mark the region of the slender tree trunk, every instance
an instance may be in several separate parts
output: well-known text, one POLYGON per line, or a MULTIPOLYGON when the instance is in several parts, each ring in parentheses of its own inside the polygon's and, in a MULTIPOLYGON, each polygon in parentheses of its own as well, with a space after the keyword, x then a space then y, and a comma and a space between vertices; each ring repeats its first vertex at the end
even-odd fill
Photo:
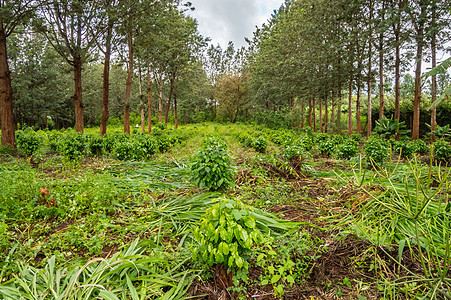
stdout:
POLYGON ((128 134, 130 134, 130 110, 129 103, 128 103, 131 97, 132 84, 133 72, 133 51, 134 53, 133 45, 132 41, 133 41, 132 35, 130 32, 128 35, 129 61, 128 62, 128 75, 126 83, 126 87, 124 103, 124 132, 128 134))
POLYGON ((11 74, 9 68, 7 55, 6 38, 6 34, 3 27, 3 20, 0 20, 0 97, 1 141, 1 146, 11 145, 9 146, 15 147, 14 119, 13 114, 13 102, 11 82, 11 74))
MULTIPOLYGON (((368 84, 368 91, 367 108, 368 112, 367 113, 367 137, 370 137, 372 130, 372 105, 371 101, 372 85, 371 75, 372 63, 372 59, 371 61, 372 55, 372 44, 370 41, 369 48, 369 55, 368 68, 369 72, 368 81, 367 86, 368 84)), ((382 92, 383 94, 383 90, 382 88, 382 92)))
POLYGON ((151 84, 151 80, 150 63, 148 63, 147 68, 147 86, 148 114, 148 133, 151 133, 152 129, 152 104, 151 99, 152 101, 151 84))
POLYGON ((82 62, 80 57, 74 59, 73 65, 74 69, 74 94, 75 110, 75 114, 76 132, 83 133, 84 129, 84 119, 82 97, 82 62))
POLYGON ((323 114, 322 109, 322 102, 320 98, 319 100, 319 124, 320 132, 323 132, 323 128, 322 115, 323 115, 322 112, 323 114))
POLYGON ((357 133, 360 134, 361 134, 362 130, 361 125, 361 86, 362 84, 360 67, 359 70, 357 87, 357 92, 356 111, 356 117, 357 133))
POLYGON ((144 134, 145 132, 145 121, 144 102, 143 84, 142 81, 142 70, 141 65, 138 60, 139 68, 138 67, 139 82, 139 90, 140 108, 141 125, 141 129, 144 134))
POLYGON ((309 113, 308 111, 309 115, 308 126, 312 128, 312 119, 313 107, 312 109, 313 104, 313 100, 311 99, 309 99, 309 113))
POLYGON ((174 90, 175 74, 172 73, 171 75, 170 82, 170 89, 169 93, 168 100, 165 113, 165 123, 166 125, 168 121, 169 111, 171 107, 172 101, 173 92, 174 90))
POLYGON ((394 119, 399 121, 400 119, 400 67, 401 63, 400 58, 400 43, 399 32, 395 34, 395 42, 396 46, 395 53, 395 108, 394 119))
POLYGON ((175 125, 175 129, 179 128, 178 127, 178 119, 177 104, 177 98, 175 92, 174 94, 174 111, 175 125))
POLYGON ((413 122, 412 135, 412 139, 419 139, 420 118, 421 94, 421 71, 423 51, 423 28, 421 24, 417 33, 417 49, 416 58, 415 81, 415 96, 413 106, 413 122))
POLYGON ((328 96, 326 93, 325 98, 325 119, 324 132, 327 133, 328 129, 328 120, 329 122, 328 115, 328 96))
POLYGON ((336 103, 336 99, 334 91, 332 91, 332 98, 331 102, 332 100, 331 116, 331 124, 335 124, 335 113, 336 103))
POLYGON ((336 123, 337 133, 340 134, 341 134, 342 130, 341 122, 342 104, 342 93, 341 86, 338 91, 337 106, 337 116, 336 123))
MULTIPOLYGON (((436 20, 436 11, 434 6, 432 13, 432 25, 431 23, 432 29, 431 45, 432 59, 432 68, 435 68, 437 64, 436 57, 436 34, 435 26, 436 20)), ((437 126, 436 117, 436 106, 434 106, 431 111, 431 141, 434 142, 436 141, 436 137, 434 134, 435 131, 437 126)), ((431 102, 433 103, 436 101, 437 97, 437 82, 436 75, 433 75, 431 79, 431 102)))
POLYGON ((349 82, 349 90, 348 107, 348 135, 350 136, 352 133, 352 77, 350 77, 349 82))
POLYGON ((301 128, 304 128, 305 120, 305 113, 304 115, 305 108, 305 100, 302 100, 301 103, 301 128))
POLYGON ((102 107, 102 113, 100 125, 100 136, 106 135, 107 130, 107 124, 109 116, 109 78, 110 68, 111 48, 112 30, 113 24, 110 20, 107 29, 106 44, 104 64, 103 81, 102 107))
POLYGON ((383 38, 383 33, 380 33, 379 38, 379 103, 380 101, 379 108, 379 119, 381 119, 384 114, 384 104, 385 106, 384 99, 384 62, 383 43, 384 39, 383 38))
POLYGON ((159 99, 158 103, 159 117, 159 123, 162 123, 162 119, 163 101, 163 79, 161 73, 157 81, 159 86, 159 99))
POLYGON ((312 101, 313 111, 313 127, 315 133, 317 131, 316 112, 316 100, 314 97, 312 101))

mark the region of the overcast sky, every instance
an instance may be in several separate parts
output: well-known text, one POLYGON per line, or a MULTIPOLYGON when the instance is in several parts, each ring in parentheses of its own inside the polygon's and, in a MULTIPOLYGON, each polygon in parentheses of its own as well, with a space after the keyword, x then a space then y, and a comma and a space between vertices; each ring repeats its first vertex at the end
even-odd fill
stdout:
POLYGON ((245 37, 252 38, 253 33, 258 25, 259 27, 269 19, 273 11, 279 8, 284 1, 282 0, 190 0, 195 8, 190 14, 198 20, 199 30, 202 35, 211 38, 212 45, 220 44, 222 48, 226 47, 229 41, 233 42, 236 48, 247 45, 244 39, 245 37))

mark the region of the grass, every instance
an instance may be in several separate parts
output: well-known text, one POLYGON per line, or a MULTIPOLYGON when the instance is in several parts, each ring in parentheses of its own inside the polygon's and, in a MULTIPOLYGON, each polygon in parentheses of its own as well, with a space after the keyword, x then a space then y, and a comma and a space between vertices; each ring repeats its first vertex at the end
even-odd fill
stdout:
MULTIPOLYGON (((39 162, 35 167, 24 157, 0 154, 0 295, 6 299, 89 299, 95 297, 103 299, 175 299, 207 293, 220 289, 210 278, 227 282, 227 276, 220 273, 220 268, 210 270, 190 257, 193 244, 192 229, 218 196, 236 198, 255 208, 253 214, 259 229, 265 236, 272 236, 274 242, 263 249, 253 249, 248 259, 260 266, 250 270, 247 281, 240 279, 235 287, 226 291, 234 298, 252 295, 252 287, 257 287, 269 295, 280 295, 301 290, 312 290, 310 296, 324 299, 341 294, 350 298, 364 297, 411 298, 419 296, 438 299, 449 298, 450 286, 450 245, 448 168, 430 167, 419 162, 384 164, 383 168, 374 169, 357 159, 344 160, 322 159, 315 151, 302 162, 302 169, 294 170, 280 155, 283 145, 279 146, 270 140, 278 135, 277 131, 237 124, 227 125, 207 123, 185 126, 174 132, 183 137, 167 151, 142 161, 117 161, 107 154, 102 157, 87 157, 71 161, 54 152, 45 143, 36 157, 39 162), (235 166, 237 184, 222 194, 206 192, 194 186, 190 179, 190 167, 193 153, 199 149, 203 138, 216 134, 226 141, 235 166), (338 236, 358 236, 360 241, 345 246, 367 245, 357 258, 349 254, 345 276, 327 260, 343 242, 338 236), (237 137, 241 133, 265 137, 269 143, 265 154, 260 154, 241 143, 237 137), (302 267, 302 274, 290 276, 291 262, 302 267), (269 253, 269 248, 275 251, 264 260, 258 260, 259 253, 269 253), (319 273, 329 271, 331 276, 318 279, 319 273), (200 289, 196 294, 190 289, 191 283, 200 289), (277 211, 282 220, 268 211, 277 211), (201 290, 209 284, 215 287, 201 290)), ((98 128, 88 128, 85 133, 98 134, 98 128)), ((109 132, 123 130, 109 127, 109 132)), ((297 136, 294 132, 284 133, 288 136, 297 136)))

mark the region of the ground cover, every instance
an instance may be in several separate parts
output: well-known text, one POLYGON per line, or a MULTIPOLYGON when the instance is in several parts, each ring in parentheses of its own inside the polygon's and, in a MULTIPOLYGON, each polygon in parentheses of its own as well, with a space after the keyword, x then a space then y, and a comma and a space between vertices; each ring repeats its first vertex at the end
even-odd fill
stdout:
POLYGON ((272 130, 244 125, 198 124, 175 130, 158 128, 150 137, 134 132, 130 138, 117 132, 99 140, 88 134, 81 138, 71 132, 23 132, 22 145, 15 154, 4 148, 0 157, 0 295, 5 299, 176 299, 195 296, 201 299, 378 299, 450 299, 450 233, 449 168, 441 166, 446 162, 427 153, 424 147, 405 156, 403 151, 394 149, 395 142, 378 138, 366 142, 356 135, 350 139, 305 131, 272 130))

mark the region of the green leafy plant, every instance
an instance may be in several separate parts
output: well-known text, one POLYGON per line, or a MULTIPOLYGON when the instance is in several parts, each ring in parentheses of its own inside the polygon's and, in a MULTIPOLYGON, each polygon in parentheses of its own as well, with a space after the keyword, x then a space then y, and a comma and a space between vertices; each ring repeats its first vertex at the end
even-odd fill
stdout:
POLYGON ((86 137, 79 133, 67 133, 62 136, 57 146, 58 152, 59 152, 69 159, 78 159, 84 156, 86 151, 86 137))
POLYGON ((390 149, 387 141, 383 140, 377 136, 372 136, 365 142, 364 147, 364 151, 366 158, 377 165, 381 165, 383 161, 389 157, 390 149))
POLYGON ((429 150, 429 148, 425 141, 418 139, 410 142, 411 147, 414 153, 422 154, 426 154, 429 150))
POLYGON ((228 154, 226 145, 224 141, 216 137, 211 137, 205 139, 201 150, 196 153, 194 157, 194 162, 191 167, 193 181, 201 188, 211 191, 225 190, 233 184, 233 177, 234 175, 230 155, 228 154))
MULTIPOLYGON (((438 138, 441 139, 446 139, 450 137, 451 137, 451 131, 450 124, 448 124, 444 126, 440 126, 437 124, 436 128, 432 133, 434 135, 438 138)), ((431 125, 427 124, 425 125, 428 126, 431 130, 431 125)), ((431 135, 431 133, 427 133, 429 134, 427 135, 431 135)))
POLYGON ((446 140, 439 140, 433 144, 433 149, 434 157, 437 161, 444 162, 448 162, 451 158, 451 147, 450 143, 445 141, 446 140))
POLYGON ((338 145, 336 149, 335 154, 339 159, 349 159, 356 156, 359 152, 359 149, 358 144, 355 140, 351 139, 349 139, 338 145))
POLYGON ((116 144, 113 153, 114 158, 121 160, 140 160, 144 155, 144 150, 139 143, 136 142, 130 139, 129 140, 123 141, 116 144))
POLYGON ((390 142, 394 153, 396 153, 406 158, 411 158, 413 153, 414 153, 414 150, 411 143, 403 141, 397 141, 394 139, 390 139, 390 142))
POLYGON ((34 131, 30 128, 26 128, 24 131, 20 130, 16 131, 16 142, 17 148, 25 153, 25 155, 29 156, 33 154, 42 144, 42 137, 39 137, 35 131, 34 131))
POLYGON ((252 147, 257 151, 262 153, 265 152, 266 149, 268 145, 268 143, 266 139, 260 136, 253 140, 252 143, 252 147))
POLYGON ((326 136, 321 138, 317 141, 318 149, 321 154, 329 156, 327 157, 332 157, 332 156, 336 150, 338 145, 340 145, 343 141, 343 137, 339 135, 327 135, 326 133, 326 136))
POLYGON ((257 224, 252 212, 252 208, 243 204, 241 201, 224 198, 217 199, 217 203, 206 211, 200 222, 200 225, 194 229, 193 233, 195 240, 199 243, 198 247, 194 248, 193 255, 194 260, 200 259, 210 266, 214 264, 222 264, 232 270, 248 269, 249 265, 247 258, 250 251, 253 245, 262 243, 263 239, 262 233, 256 228, 257 224))
POLYGON ((390 138, 396 136, 400 136, 408 134, 411 130, 406 130, 406 127, 405 122, 399 122, 399 120, 393 120, 392 118, 388 119, 388 118, 384 116, 383 115, 381 119, 376 121, 376 125, 373 131, 378 134, 383 138, 389 139, 390 138))

